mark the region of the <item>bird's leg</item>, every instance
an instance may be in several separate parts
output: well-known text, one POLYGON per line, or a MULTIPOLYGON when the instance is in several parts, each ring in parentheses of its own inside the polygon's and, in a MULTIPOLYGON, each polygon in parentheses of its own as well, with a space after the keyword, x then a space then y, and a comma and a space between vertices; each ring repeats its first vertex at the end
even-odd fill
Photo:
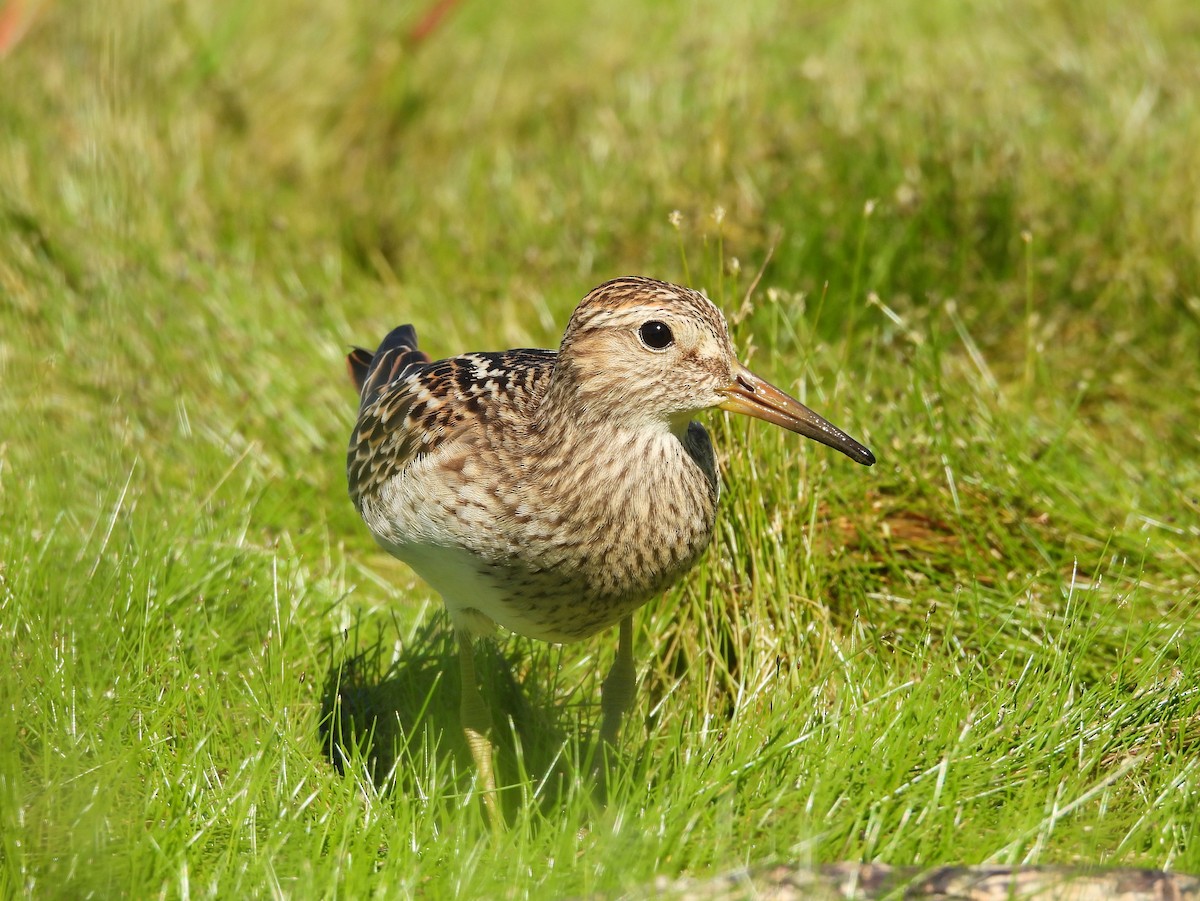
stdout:
POLYGON ((502 822, 496 799, 496 786, 493 768, 493 748, 491 740, 492 716, 480 692, 476 679, 474 660, 474 641, 470 633, 460 629, 457 633, 459 648, 462 687, 460 711, 460 719, 477 771, 477 785, 482 794, 489 820, 493 826, 499 826, 502 822))
POLYGON ((632 616, 627 616, 620 621, 618 650, 612 667, 602 685, 601 761, 610 748, 615 749, 623 716, 629 708, 633 699, 635 686, 632 639, 632 616))

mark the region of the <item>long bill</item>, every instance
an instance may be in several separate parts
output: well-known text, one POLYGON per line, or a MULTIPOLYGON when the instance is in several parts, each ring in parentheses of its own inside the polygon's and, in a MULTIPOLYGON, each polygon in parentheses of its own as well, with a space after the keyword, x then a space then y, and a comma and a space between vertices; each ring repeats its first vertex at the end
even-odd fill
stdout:
POLYGON ((761 419, 805 436, 839 451, 859 463, 868 466, 875 464, 875 457, 869 449, 789 395, 762 379, 740 364, 736 364, 735 382, 721 391, 727 399, 718 406, 722 409, 761 419))

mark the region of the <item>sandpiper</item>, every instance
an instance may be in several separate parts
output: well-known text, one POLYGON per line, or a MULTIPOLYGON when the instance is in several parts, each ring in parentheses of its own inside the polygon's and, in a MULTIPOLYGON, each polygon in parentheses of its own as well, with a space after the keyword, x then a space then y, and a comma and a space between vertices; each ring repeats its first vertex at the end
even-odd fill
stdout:
POLYGON ((348 357, 350 373, 361 395, 358 416, 350 441, 347 464, 350 495, 376 541, 411 567, 442 596, 458 638, 462 679, 461 718, 490 816, 497 821, 489 711, 480 695, 474 668, 474 639, 500 626, 526 636, 554 642, 577 641, 619 623, 618 655, 602 686, 601 739, 613 745, 633 696, 632 613, 687 572, 710 543, 720 489, 713 447, 695 414, 715 407, 757 417, 818 441, 867 466, 875 462, 870 450, 738 362, 723 314, 697 291, 646 278, 628 277, 607 282, 588 293, 572 314, 558 351, 531 349, 465 354, 434 362, 419 349, 412 325, 395 328, 373 353, 356 347, 348 357))

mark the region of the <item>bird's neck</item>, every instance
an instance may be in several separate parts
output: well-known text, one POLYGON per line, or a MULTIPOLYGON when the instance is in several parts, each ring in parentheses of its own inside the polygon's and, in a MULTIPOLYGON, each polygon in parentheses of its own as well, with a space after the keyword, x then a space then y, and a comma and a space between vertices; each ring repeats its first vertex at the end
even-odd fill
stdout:
POLYGON ((669 433, 682 440, 686 434, 692 417, 688 412, 669 417, 654 411, 629 390, 629 386, 620 382, 590 377, 573 362, 560 356, 556 362, 553 374, 532 420, 535 431, 544 434, 552 441, 561 438, 564 431, 571 431, 577 440, 581 433, 603 443, 619 434, 636 433, 665 435, 669 433))

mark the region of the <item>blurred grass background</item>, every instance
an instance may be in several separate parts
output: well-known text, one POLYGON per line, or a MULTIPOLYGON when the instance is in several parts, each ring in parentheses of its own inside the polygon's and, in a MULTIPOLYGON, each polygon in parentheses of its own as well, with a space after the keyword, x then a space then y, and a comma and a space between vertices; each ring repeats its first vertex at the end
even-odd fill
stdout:
POLYGON ((19 9, 24 32, 0 60, 0 644, 0 893, 40 896, 577 895, 772 860, 916 863, 1062 861, 1200 869, 1200 686, 1200 277, 1200 9, 1190 2, 776 2, 494 6, 466 0, 420 43, 410 39, 421 4, 120 2, 100 6, 44 2, 19 9), (602 811, 577 778, 597 715, 598 683, 615 641, 554 648, 514 639, 499 643, 489 689, 499 719, 510 834, 496 841, 484 826, 457 728, 452 652, 430 590, 374 547, 345 496, 343 457, 354 408, 342 356, 411 321, 432 353, 555 344, 573 304, 599 281, 636 272, 705 289, 729 313, 743 358, 876 450, 881 463, 868 473, 788 434, 709 416, 726 477, 719 536, 701 568, 639 617, 640 702, 626 737, 627 771, 602 811), (340 678, 343 726, 362 729, 334 767, 319 724, 340 678))

